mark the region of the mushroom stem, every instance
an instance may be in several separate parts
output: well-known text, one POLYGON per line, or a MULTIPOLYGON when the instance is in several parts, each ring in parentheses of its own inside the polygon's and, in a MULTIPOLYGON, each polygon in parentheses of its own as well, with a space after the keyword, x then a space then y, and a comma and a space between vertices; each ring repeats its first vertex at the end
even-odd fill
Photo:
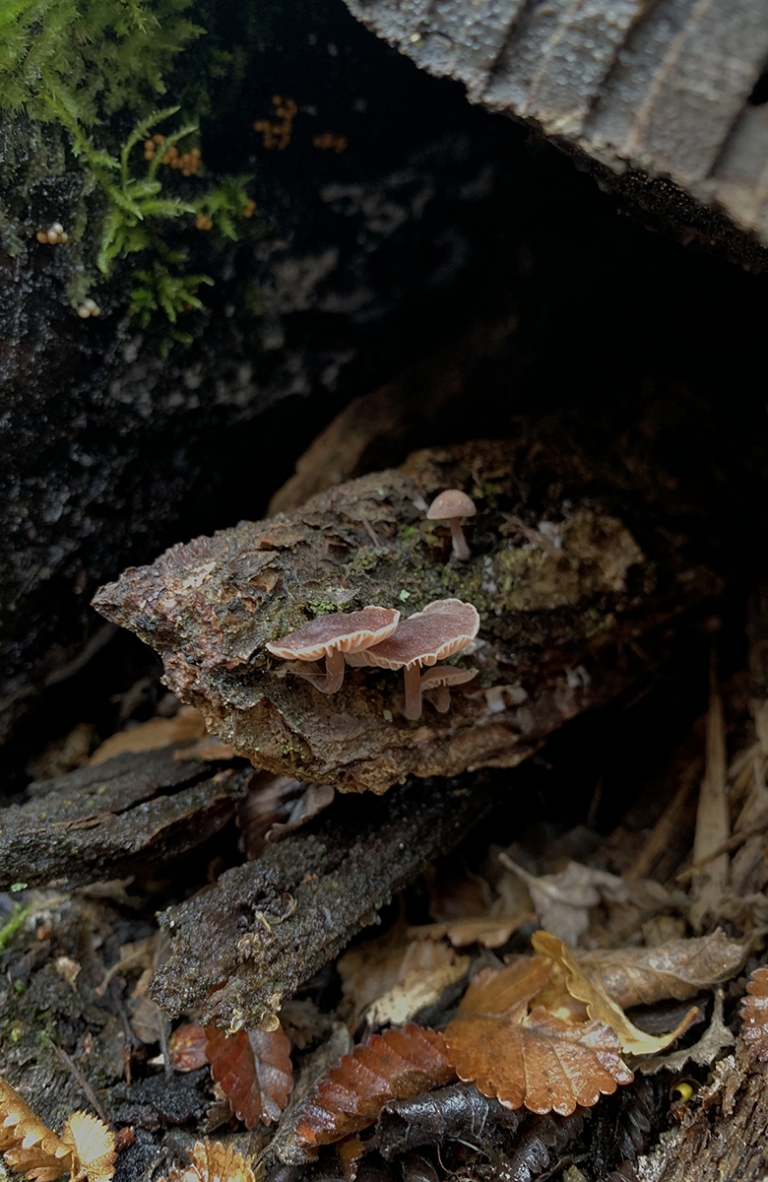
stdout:
POLYGON ((450 690, 448 685, 440 685, 431 690, 430 700, 438 713, 447 713, 450 709, 451 701, 450 690))
POLYGON ((420 668, 415 662, 412 666, 404 666, 404 680, 405 702, 404 714, 407 719, 415 721, 421 717, 422 709, 422 694, 420 668))
POLYGON ((452 535, 453 553, 457 559, 464 561, 470 558, 470 551, 465 538, 460 522, 458 518, 450 518, 449 523, 452 535))
POLYGON ((345 669, 345 660, 344 653, 338 649, 334 649, 326 654, 326 675, 324 684, 316 687, 323 692, 329 694, 337 692, 343 684, 345 669))

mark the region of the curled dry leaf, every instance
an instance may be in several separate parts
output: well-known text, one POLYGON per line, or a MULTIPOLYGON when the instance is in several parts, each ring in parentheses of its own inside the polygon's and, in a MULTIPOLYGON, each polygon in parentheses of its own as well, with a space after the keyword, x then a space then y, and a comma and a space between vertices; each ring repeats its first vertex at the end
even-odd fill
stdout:
POLYGON ((16 1172, 25 1174, 33 1182, 52 1182, 65 1172, 72 1168, 72 1153, 70 1148, 40 1120, 17 1092, 7 1083, 0 1078, 0 1149, 3 1153, 7 1164, 16 1172))
POLYGON ((297 1138, 300 1143, 314 1146, 335 1142, 374 1123, 383 1107, 389 1100, 409 1098, 453 1080, 456 1073, 447 1061, 445 1042, 441 1035, 431 1030, 409 1024, 401 1029, 391 1029, 344 1056, 312 1092, 297 1124, 297 1138))
POLYGON ((662 1070, 680 1072, 691 1062, 704 1066, 711 1066, 725 1048, 733 1046, 736 1040, 733 1034, 723 1021, 723 999, 722 990, 716 990, 712 1015, 710 1023, 702 1037, 692 1045, 672 1053, 648 1057, 637 1061, 636 1070, 644 1075, 652 1075, 662 1070))
POLYGON ((88 1182, 109 1182, 114 1173, 116 1154, 116 1139, 114 1133, 99 1119, 85 1112, 77 1111, 69 1118, 62 1133, 62 1143, 71 1152, 73 1181, 85 1177, 88 1182))
POLYGON ((259 1182, 264 1174, 264 1165, 260 1165, 255 1172, 244 1156, 219 1142, 211 1143, 207 1138, 203 1143, 197 1142, 194 1147, 191 1163, 185 1167, 172 1166, 169 1172, 169 1178, 160 1179, 160 1182, 259 1182))
POLYGON ((116 756, 127 752, 136 753, 164 748, 179 743, 203 738, 207 732, 202 714, 192 706, 182 706, 173 718, 156 717, 123 731, 118 732, 107 739, 100 745, 91 757, 89 762, 91 766, 98 765, 116 756))
POLYGON ((462 977, 469 966, 469 958, 457 955, 452 949, 438 943, 415 941, 405 944, 397 942, 403 926, 397 925, 391 934, 358 947, 345 954, 338 963, 344 995, 352 1001, 354 1008, 352 1022, 355 1027, 363 1013, 372 1027, 387 1024, 402 1025, 421 1009, 436 1002, 446 988, 462 977))
POLYGON ((208 1061, 206 1055, 206 1033, 203 1027, 195 1023, 185 1023, 177 1028, 170 1036, 168 1044, 169 1058, 173 1070, 182 1073, 197 1070, 206 1065, 208 1061))
POLYGON ((259 1123, 268 1124, 276 1122, 285 1106, 293 1086, 293 1071, 290 1055, 290 1042, 280 1026, 271 1031, 241 1031, 231 1035, 209 1025, 206 1029, 206 1056, 210 1064, 212 1077, 220 1085, 227 1096, 237 1117, 250 1129, 259 1123))
POLYGON ((495 1097, 508 1108, 524 1107, 541 1115, 552 1111, 567 1117, 579 1106, 592 1107, 603 1094, 612 1094, 619 1084, 629 1084, 634 1077, 620 1058, 618 1038, 612 1029, 598 1021, 575 1021, 554 1014, 540 1005, 530 1005, 553 978, 553 964, 545 957, 519 959, 503 970, 484 969, 471 984, 459 1008, 458 1017, 448 1024, 445 1035, 450 1059, 462 1081, 474 1081, 482 1094, 495 1097))
POLYGON ((570 994, 585 1004, 590 1017, 610 1027, 618 1036, 623 1052, 635 1055, 655 1055, 662 1051, 684 1033, 700 1013, 694 1006, 679 1025, 672 1031, 660 1037, 650 1035, 634 1026, 621 1008, 608 995, 600 985, 596 984, 587 977, 581 968, 574 953, 560 940, 549 932, 539 931, 532 936, 532 944, 537 952, 549 958, 565 972, 565 984, 570 994))
POLYGON ((743 943, 726 937, 721 929, 705 937, 673 940, 651 948, 630 948, 618 950, 598 950, 577 954, 578 965, 591 982, 599 986, 619 1005, 625 1009, 637 1005, 649 1005, 664 999, 686 1000, 701 991, 730 979, 740 971, 746 958, 746 948, 743 943))
POLYGON ((249 861, 258 858, 269 841, 281 841, 296 829, 304 825, 332 802, 335 794, 333 788, 328 785, 304 782, 292 777, 276 775, 265 771, 256 771, 250 779, 246 796, 236 806, 237 825, 241 829, 240 848, 249 861))
POLYGON ((742 1003, 742 1035, 756 1058, 761 1061, 768 1060, 768 967, 757 968, 751 975, 747 987, 747 994, 742 1003))
POLYGON ((570 945, 575 946, 580 938, 589 928, 589 909, 602 901, 625 902, 629 897, 629 889, 624 880, 611 874, 571 861, 562 873, 537 877, 529 873, 502 852, 498 860, 522 879, 527 886, 543 928, 553 933, 570 945))

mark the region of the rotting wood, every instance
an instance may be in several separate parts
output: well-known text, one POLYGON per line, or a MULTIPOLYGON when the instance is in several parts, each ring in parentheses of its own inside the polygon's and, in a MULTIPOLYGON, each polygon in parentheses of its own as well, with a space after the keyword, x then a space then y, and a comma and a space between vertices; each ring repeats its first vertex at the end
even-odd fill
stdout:
POLYGON ((768 268, 768 107, 755 91, 768 55, 768 0, 593 0, 588 5, 559 0, 546 4, 474 2, 467 0, 345 0, 353 14, 428 72, 464 82, 470 101, 526 121, 589 167, 601 184, 612 187, 644 213, 662 218, 668 227, 708 244, 717 238, 727 250, 756 269, 768 268))
POLYGON ((360 929, 375 922, 378 910, 437 855, 451 849, 507 790, 506 777, 498 772, 470 774, 458 780, 409 781, 379 800, 368 797, 339 798, 316 828, 267 849, 260 859, 223 873, 214 887, 170 910, 160 920, 172 935, 171 956, 155 974, 150 991, 155 1001, 173 1015, 202 1002, 202 1021, 233 1029, 272 1025, 282 1001, 338 953, 360 929))
POLYGON ((32 886, 53 882, 70 887, 130 874, 151 861, 155 865, 193 849, 219 830, 233 814, 236 800, 245 793, 249 772, 174 757, 179 748, 120 756, 101 765, 88 767, 30 786, 30 801, 0 810, 0 890, 20 880, 32 886))
POLYGON ((768 1064, 756 1063, 740 1039, 736 1052, 719 1061, 714 1068, 712 1078, 686 1108, 679 1126, 662 1134, 658 1147, 650 1154, 639 1159, 636 1171, 641 1182, 702 1182, 761 1182, 768 1168, 768 1145, 765 1134, 768 1127, 768 1064))
POLYGON ((673 478, 652 460, 650 438, 619 445, 606 461, 604 438, 578 439, 571 422, 557 419, 535 426, 523 421, 515 438, 414 453, 400 469, 373 473, 317 495, 300 510, 175 546, 148 568, 131 568, 95 596, 100 612, 135 631, 163 655, 166 682, 183 700, 200 708, 210 730, 259 767, 352 791, 382 792, 409 776, 455 775, 472 766, 515 766, 569 718, 621 691, 632 680, 630 642, 714 591, 717 580, 687 552, 686 528, 701 514, 670 494, 673 478), (350 670, 339 693, 325 696, 270 657, 264 645, 329 610, 401 605, 406 616, 445 596, 472 602, 482 615, 479 641, 463 656, 480 674, 467 691, 454 693, 450 714, 438 716, 428 707, 416 725, 402 718, 401 678, 382 671, 350 670), (425 504, 444 487, 465 488, 479 504, 470 529, 472 557, 467 563, 450 561, 446 530, 425 519, 425 504), (547 545, 531 541, 544 521, 547 545))

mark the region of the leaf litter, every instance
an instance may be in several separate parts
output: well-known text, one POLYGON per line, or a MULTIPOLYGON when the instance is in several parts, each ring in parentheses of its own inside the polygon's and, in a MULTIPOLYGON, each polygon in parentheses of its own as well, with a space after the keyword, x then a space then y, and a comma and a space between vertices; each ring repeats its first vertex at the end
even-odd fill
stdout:
MULTIPOLYGON (((34 978, 34 964, 78 967, 62 983, 81 1001, 90 989, 134 1034, 116 1070, 136 1073, 143 1084, 170 1070, 166 1107, 114 1106, 141 1131, 191 1122, 193 1111, 217 1112, 224 1142, 202 1140, 171 1152, 168 1182, 257 1182, 275 1161, 297 1168, 340 1147, 344 1176, 353 1178, 364 1155, 440 1180, 463 1169, 482 1179, 504 1175, 523 1182, 554 1173, 589 1179, 588 1154, 615 1178, 652 1145, 653 1134, 667 1119, 669 1083, 687 1071, 703 1082, 738 1070, 718 1066, 733 1048, 758 1062, 768 1060, 768 968, 760 966, 768 928, 765 751, 756 720, 768 716, 760 700, 738 713, 739 691, 712 677, 708 711, 694 731, 701 767, 689 775, 696 788, 634 829, 631 811, 610 838, 583 846, 583 826, 548 846, 516 839, 505 851, 492 843, 471 862, 448 857, 401 897, 396 919, 384 912, 384 934, 352 945, 297 997, 284 1002, 285 1025, 269 1030, 220 1030, 199 1025, 193 1012, 176 1028, 146 994, 158 957, 157 931, 116 918, 112 903, 20 892, 32 918, 13 936, 5 967, 34 978), (665 1002, 681 1002, 669 1028, 659 1024, 665 1002), (83 943, 84 915, 100 935, 83 943), (180 1080, 189 1079, 188 1091, 173 1099, 180 1080), (702 1034, 699 1007, 712 1014, 702 1034), (252 1140, 234 1142, 243 1125, 252 1140), (676 841, 684 853, 669 865, 676 841)), ((73 1105, 59 1135, 40 1119, 9 1083, 0 1083, 0 1147, 8 1164, 35 1182, 50 1182, 67 1172, 91 1182, 109 1182, 117 1153, 137 1153, 126 1137, 73 1105)), ((265 848, 333 804, 332 790, 259 772, 238 805, 242 854, 258 861, 265 848)), ((161 741, 202 762, 231 760, 232 751, 204 732, 199 718, 182 713, 143 731, 139 723, 98 749, 103 763, 161 741)), ((254 914, 269 940, 272 911, 254 902, 254 914)), ((104 893, 124 908, 131 882, 104 893)))

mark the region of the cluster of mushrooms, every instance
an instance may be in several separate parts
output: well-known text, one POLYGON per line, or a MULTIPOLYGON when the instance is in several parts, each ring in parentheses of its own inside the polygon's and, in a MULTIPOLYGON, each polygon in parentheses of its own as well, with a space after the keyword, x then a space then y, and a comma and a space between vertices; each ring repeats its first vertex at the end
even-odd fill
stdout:
MULTIPOLYGON (((477 670, 442 666, 436 669, 437 663, 465 649, 477 635, 480 619, 475 607, 458 599, 446 598, 429 604, 421 611, 401 621, 399 610, 370 605, 359 611, 334 613, 314 619, 300 629, 266 645, 270 653, 290 663, 289 670, 308 680, 322 693, 333 694, 342 687, 346 665, 404 671, 405 715, 408 720, 418 720, 422 712, 422 695, 425 690, 439 713, 450 709, 450 687, 466 683, 476 676, 477 670), (314 663, 323 659, 325 663, 324 674, 314 663)), ((473 501, 459 490, 448 490, 437 497, 427 512, 427 518, 450 520, 454 554, 462 560, 470 557, 459 519, 476 513, 473 501)))

